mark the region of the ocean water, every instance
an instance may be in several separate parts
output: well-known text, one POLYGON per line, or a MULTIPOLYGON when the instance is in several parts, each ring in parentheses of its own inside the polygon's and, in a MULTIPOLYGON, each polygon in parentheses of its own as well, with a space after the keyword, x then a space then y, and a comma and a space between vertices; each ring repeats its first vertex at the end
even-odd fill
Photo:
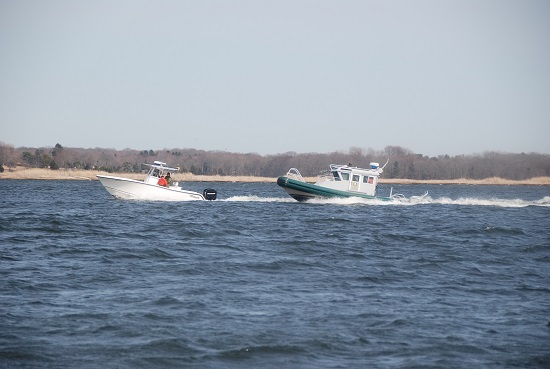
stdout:
MULTIPOLYGON (((0 368, 550 368, 550 188, 533 186, 395 186, 394 191, 410 196, 430 192, 424 200, 393 204, 345 199, 297 203, 274 183, 190 183, 185 187, 197 191, 211 187, 218 189, 217 201, 180 203, 123 201, 111 198, 98 181, 32 181, 2 180, 0 184, 0 368)), ((390 193, 389 186, 379 186, 380 194, 390 193)))

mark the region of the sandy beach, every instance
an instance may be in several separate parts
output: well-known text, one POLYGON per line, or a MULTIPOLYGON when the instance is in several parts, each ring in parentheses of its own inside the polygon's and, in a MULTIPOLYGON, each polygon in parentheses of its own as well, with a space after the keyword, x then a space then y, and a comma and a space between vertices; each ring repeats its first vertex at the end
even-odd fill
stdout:
MULTIPOLYGON (((98 171, 62 169, 56 170, 33 168, 10 168, 0 174, 0 180, 4 179, 49 180, 97 180, 97 175, 108 175, 141 180, 145 177, 145 173, 110 173, 98 171)), ((550 177, 539 177, 518 181, 494 177, 480 180, 465 179, 443 180, 423 180, 401 179, 394 179, 380 178, 380 184, 453 184, 476 185, 550 185, 550 177)), ((175 181, 192 182, 276 182, 276 178, 247 176, 196 175, 189 173, 174 173, 172 176, 175 181)), ((315 182, 318 177, 305 177, 306 182, 315 182)))

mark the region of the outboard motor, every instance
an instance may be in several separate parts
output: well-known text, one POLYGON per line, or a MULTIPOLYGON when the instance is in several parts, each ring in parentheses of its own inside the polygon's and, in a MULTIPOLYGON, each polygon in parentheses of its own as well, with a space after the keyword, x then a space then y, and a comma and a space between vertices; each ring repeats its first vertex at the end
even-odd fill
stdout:
POLYGON ((206 200, 216 200, 217 196, 217 193, 215 189, 206 189, 203 191, 203 195, 206 200))

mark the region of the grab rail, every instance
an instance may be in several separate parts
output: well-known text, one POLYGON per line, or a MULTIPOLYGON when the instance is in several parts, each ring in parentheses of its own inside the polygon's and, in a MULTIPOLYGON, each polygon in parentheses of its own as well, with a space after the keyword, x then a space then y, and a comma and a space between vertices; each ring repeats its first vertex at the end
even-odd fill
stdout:
POLYGON ((289 178, 303 182, 305 182, 305 181, 300 173, 298 169, 294 168, 290 168, 287 173, 286 176, 289 178))

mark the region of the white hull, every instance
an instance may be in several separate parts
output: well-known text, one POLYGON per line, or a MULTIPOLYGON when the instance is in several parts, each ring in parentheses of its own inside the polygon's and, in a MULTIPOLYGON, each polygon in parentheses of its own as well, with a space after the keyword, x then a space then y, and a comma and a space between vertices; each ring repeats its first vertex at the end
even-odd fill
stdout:
POLYGON ((182 201, 205 200, 204 196, 200 193, 184 190, 178 187, 162 187, 155 184, 151 184, 140 181, 125 178, 97 175, 101 183, 110 194, 116 198, 134 200, 161 201, 182 201))

